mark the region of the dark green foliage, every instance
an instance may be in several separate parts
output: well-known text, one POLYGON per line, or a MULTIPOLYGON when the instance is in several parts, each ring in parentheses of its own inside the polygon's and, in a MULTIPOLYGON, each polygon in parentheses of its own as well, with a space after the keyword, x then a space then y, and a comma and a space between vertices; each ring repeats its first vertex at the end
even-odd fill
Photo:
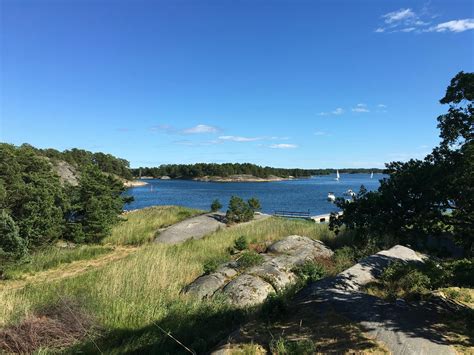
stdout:
POLYGON ((83 167, 90 165, 96 165, 102 172, 116 175, 126 179, 132 179, 133 177, 130 170, 128 161, 126 160, 115 157, 110 154, 105 154, 100 152, 96 153, 80 149, 75 148, 61 152, 54 149, 35 149, 38 154, 45 156, 53 160, 63 160, 80 169, 83 167))
POLYGON ((223 257, 213 257, 209 259, 203 264, 203 271, 205 274, 209 274, 215 272, 219 266, 227 261, 227 259, 223 257))
POLYGON ((433 152, 422 160, 411 160, 407 162, 394 162, 387 164, 387 172, 391 177, 383 180, 378 190, 373 192, 361 191, 352 204, 339 199, 335 203, 345 212, 341 218, 331 218, 331 228, 337 230, 343 225, 358 232, 359 245, 365 245, 371 240, 379 244, 410 243, 420 244, 429 236, 447 236, 457 241, 470 256, 474 253, 474 112, 473 104, 474 89, 474 74, 460 72, 451 82, 441 103, 450 105, 448 113, 438 117, 440 131, 441 143, 433 152))
POLYGON ((313 282, 318 280, 324 277, 326 273, 323 266, 314 262, 308 261, 303 264, 294 268, 292 271, 302 280, 306 283, 309 282, 313 282))
POLYGON ((232 196, 230 200, 228 209, 226 213, 226 218, 228 223, 237 223, 246 222, 252 220, 254 216, 255 209, 260 209, 260 203, 258 199, 254 198, 249 199, 246 204, 242 198, 236 196, 232 196))
POLYGON ((250 208, 254 211, 259 211, 261 208, 260 201, 258 199, 254 198, 250 198, 248 201, 248 204, 250 208))
POLYGON ((103 174, 96 166, 89 165, 82 172, 77 192, 72 200, 72 207, 69 213, 69 230, 74 233, 69 237, 78 242, 82 239, 86 242, 97 242, 109 234, 112 226, 118 221, 118 216, 121 212, 123 207, 124 201, 121 195, 124 190, 123 184, 117 179, 112 176, 103 174))
POLYGON ((317 353, 317 348, 313 341, 309 339, 297 340, 291 340, 280 337, 281 338, 271 340, 270 347, 272 354, 285 355, 291 355, 295 354, 302 355, 309 355, 317 353))
POLYGON ((239 236, 234 242, 234 248, 239 251, 244 250, 248 248, 248 242, 246 237, 244 236, 239 236))
POLYGON ((245 269, 254 266, 261 264, 264 260, 263 256, 254 251, 246 251, 242 253, 242 255, 238 258, 238 262, 239 268, 245 269))
POLYGON ((0 144, 0 177, 1 193, 0 208, 6 210, 19 228, 19 234, 28 248, 32 248, 53 242, 59 238, 63 232, 64 220, 63 216, 66 203, 64 192, 57 175, 52 172, 50 163, 43 157, 37 155, 31 146, 25 145, 18 147, 6 144, 0 144))
POLYGON ((27 144, 17 147, 7 144, 0 144, 0 207, 5 228, 9 228, 9 241, 2 237, 2 242, 8 244, 15 243, 19 251, 15 255, 19 256, 30 250, 54 243, 59 237, 78 242, 95 242, 107 235, 122 209, 125 200, 120 196, 124 189, 122 182, 110 171, 102 171, 98 166, 103 166, 105 170, 114 170, 118 165, 109 164, 112 160, 126 165, 122 160, 100 153, 92 153, 80 150, 73 150, 62 153, 54 150, 39 150, 27 144), (67 158, 80 171, 79 186, 63 185, 55 172, 51 160, 67 158), (15 237, 18 233, 21 242, 15 237), (10 216, 14 224, 9 222, 10 216))
POLYGON ((218 199, 216 199, 212 202, 211 207, 211 212, 216 212, 220 210, 223 206, 222 205, 218 199))
POLYGON ((0 260, 5 259, 15 258, 23 256, 26 252, 26 244, 24 239, 20 238, 19 231, 18 227, 12 218, 8 214, 5 210, 1 210, 0 215, 0 260))

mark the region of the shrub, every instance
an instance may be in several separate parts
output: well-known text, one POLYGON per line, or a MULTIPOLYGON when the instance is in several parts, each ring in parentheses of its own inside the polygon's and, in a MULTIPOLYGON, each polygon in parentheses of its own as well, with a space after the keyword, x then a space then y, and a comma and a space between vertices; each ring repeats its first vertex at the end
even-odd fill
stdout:
POLYGON ((248 244, 247 240, 245 236, 239 236, 234 242, 234 248, 241 251, 248 248, 248 244))
POLYGON ((249 221, 253 219, 254 213, 256 210, 260 209, 260 204, 258 200, 254 198, 249 199, 246 204, 242 198, 236 196, 232 196, 229 203, 229 207, 226 213, 226 216, 228 223, 237 223, 249 221))
POLYGON ((297 267, 292 270, 298 277, 306 283, 316 281, 324 277, 326 273, 322 265, 309 261, 308 261, 303 264, 297 267))
POLYGON ((339 272, 344 270, 350 267, 356 263, 356 253, 354 249, 350 247, 346 246, 337 250, 336 250, 333 256, 334 261, 336 265, 336 271, 339 272))
POLYGON ((209 274, 215 272, 219 266, 223 261, 221 258, 210 258, 212 259, 208 259, 203 265, 203 270, 205 274, 209 274))
POLYGON ((247 201, 249 206, 253 211, 257 211, 261 209, 261 205, 259 200, 253 197, 247 201))
POLYGON ((238 260, 238 263, 239 267, 245 269, 262 263, 264 259, 262 255, 259 254, 254 251, 247 251, 242 254, 238 260))
POLYGON ((314 354, 317 350, 315 345, 312 340, 306 339, 292 341, 284 339, 282 336, 277 339, 273 339, 270 344, 271 354, 286 355, 294 354, 303 355, 307 355, 314 354))
POLYGON ((218 199, 216 199, 212 202, 211 207, 211 212, 216 212, 220 210, 223 206, 222 205, 218 199))

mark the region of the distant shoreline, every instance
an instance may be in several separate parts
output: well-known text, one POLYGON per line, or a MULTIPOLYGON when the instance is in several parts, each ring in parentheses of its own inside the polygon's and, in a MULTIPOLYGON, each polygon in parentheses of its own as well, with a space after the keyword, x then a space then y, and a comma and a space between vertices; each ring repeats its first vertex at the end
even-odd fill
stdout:
MULTIPOLYGON (((180 177, 176 178, 170 178, 169 176, 153 177, 142 177, 141 181, 148 179, 169 180, 183 180, 188 181, 211 182, 267 182, 275 182, 292 180, 306 178, 310 177, 298 177, 296 178, 292 176, 286 177, 270 176, 266 178, 257 177, 257 176, 241 174, 242 175, 218 176, 207 176, 191 178, 180 177)), ((134 185, 137 186, 143 186, 141 185, 134 185)))

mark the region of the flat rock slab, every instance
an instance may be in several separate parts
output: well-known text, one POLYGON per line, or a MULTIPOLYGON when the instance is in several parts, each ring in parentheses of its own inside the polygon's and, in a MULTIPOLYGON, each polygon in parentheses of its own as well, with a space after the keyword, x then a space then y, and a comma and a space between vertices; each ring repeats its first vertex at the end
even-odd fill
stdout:
MULTIPOLYGON (((190 218, 173 225, 160 232, 160 234, 155 238, 155 242, 158 243, 175 244, 183 242, 190 239, 200 239, 216 231, 220 228, 226 227, 225 220, 225 214, 221 212, 216 212, 214 213, 208 213, 190 218)), ((238 224, 241 225, 270 217, 269 215, 256 213, 253 221, 238 224)))
POLYGON ((155 240, 155 242, 160 243, 174 244, 183 242, 189 239, 199 239, 215 231, 220 228, 224 228, 226 225, 223 220, 225 215, 221 213, 208 213, 190 218, 175 224, 162 231, 155 240))
POLYGON ((331 309, 362 325, 368 335, 384 344, 390 352, 396 355, 419 354, 455 354, 454 349, 443 341, 441 334, 429 326, 435 324, 439 308, 419 307, 404 304, 400 305, 387 302, 377 297, 360 292, 363 286, 377 279, 386 267, 395 261, 416 262, 422 262, 423 258, 418 255, 411 249, 398 245, 388 250, 383 251, 363 259, 357 264, 332 278, 324 279, 309 285, 298 294, 295 299, 296 304, 302 307, 314 307, 314 311, 321 312, 331 309))

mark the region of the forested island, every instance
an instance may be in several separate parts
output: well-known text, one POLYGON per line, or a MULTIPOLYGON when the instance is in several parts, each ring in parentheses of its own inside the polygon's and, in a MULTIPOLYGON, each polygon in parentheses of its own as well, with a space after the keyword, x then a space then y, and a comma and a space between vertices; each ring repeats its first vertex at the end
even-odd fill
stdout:
MULTIPOLYGON (((306 178, 316 175, 327 175, 336 173, 336 169, 332 168, 321 169, 275 168, 266 166, 264 167, 254 164, 248 163, 225 163, 221 164, 207 163, 198 163, 196 164, 167 164, 156 167, 142 167, 135 169, 131 169, 132 174, 135 178, 146 177, 151 177, 155 178, 168 177, 174 179, 190 179, 210 181, 276 181, 284 179, 299 178, 306 178)), ((377 173, 381 173, 385 170, 374 168, 370 169, 364 168, 347 168, 343 169, 338 169, 340 173, 350 173, 348 174, 363 173, 369 174, 372 172, 377 173)))

